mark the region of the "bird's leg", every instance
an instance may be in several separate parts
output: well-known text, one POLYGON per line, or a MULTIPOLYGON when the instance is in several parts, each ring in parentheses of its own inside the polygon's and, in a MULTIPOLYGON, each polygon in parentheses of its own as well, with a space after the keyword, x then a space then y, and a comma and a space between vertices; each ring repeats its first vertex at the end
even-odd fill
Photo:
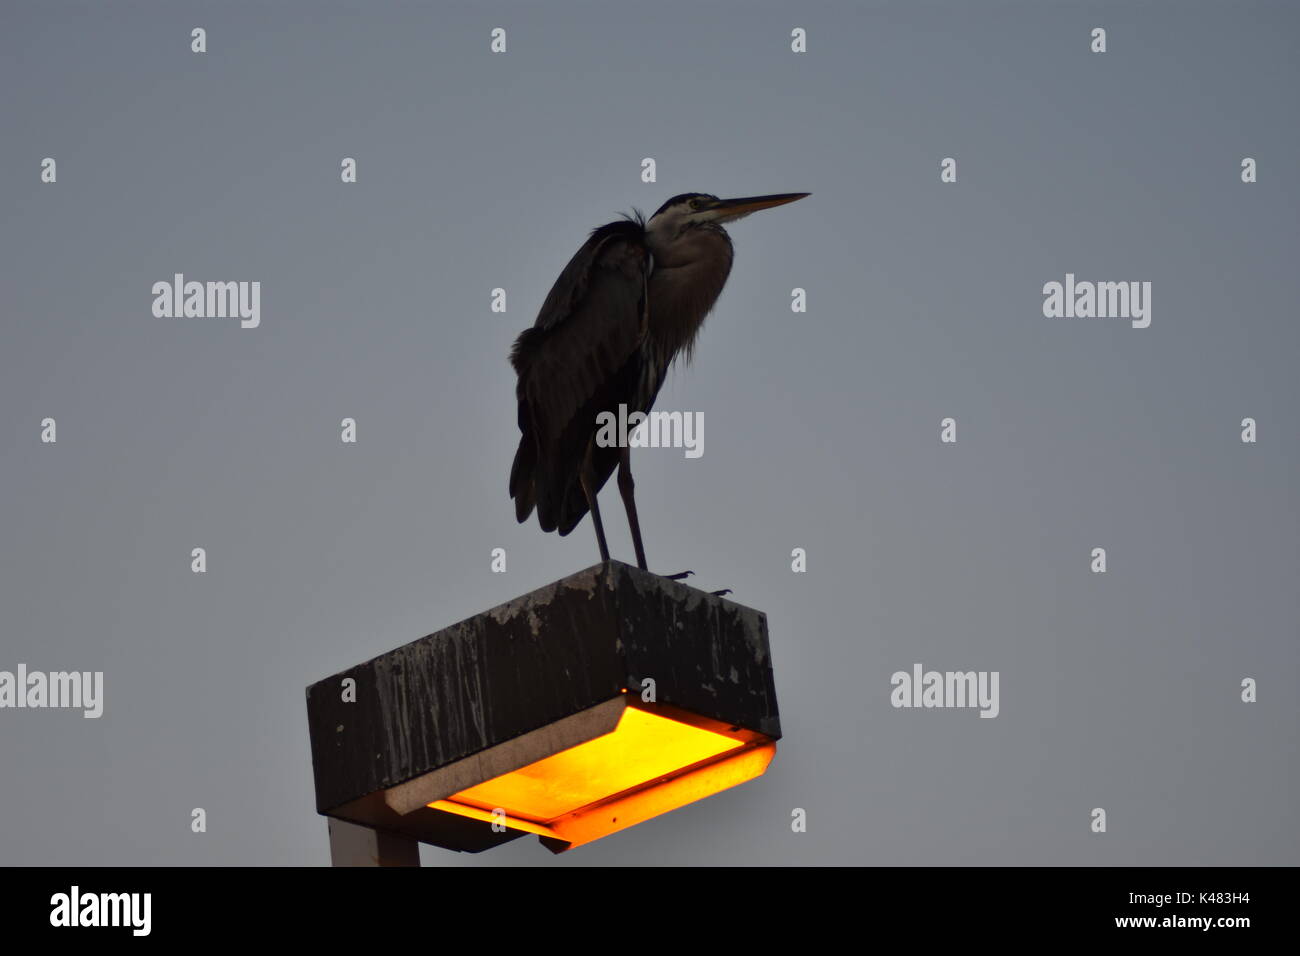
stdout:
MULTIPOLYGON (((620 450, 620 458, 618 474, 618 486, 624 503, 636 553, 638 567, 643 570, 648 570, 634 497, 634 482, 630 465, 630 447, 624 445, 620 450)), ((694 574, 694 571, 687 570, 673 574, 662 575, 665 579, 680 581, 694 574)))
POLYGON ((648 570, 634 497, 634 482, 630 465, 630 448, 624 444, 620 449, 620 457, 617 481, 620 493, 623 500, 634 545, 638 567, 643 570, 648 570))
POLYGON ((602 563, 609 562, 610 558, 597 501, 597 491, 595 487, 594 468, 592 460, 594 444, 594 438, 593 443, 589 443, 583 461, 579 475, 580 484, 586 498, 597 538, 602 563))

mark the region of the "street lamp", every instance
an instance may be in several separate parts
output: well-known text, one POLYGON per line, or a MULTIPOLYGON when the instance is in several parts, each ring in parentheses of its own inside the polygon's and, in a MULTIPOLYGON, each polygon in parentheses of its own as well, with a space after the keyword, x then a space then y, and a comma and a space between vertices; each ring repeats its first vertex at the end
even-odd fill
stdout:
MULTIPOLYGON (((555 853, 581 845, 757 777, 766 771, 780 734, 765 614, 615 561, 597 565, 312 685, 307 696, 318 811, 332 819, 367 828, 391 847, 409 845, 401 861, 419 860, 410 840, 477 852, 532 832, 555 853)), ((394 855, 373 848, 376 863, 394 855)))

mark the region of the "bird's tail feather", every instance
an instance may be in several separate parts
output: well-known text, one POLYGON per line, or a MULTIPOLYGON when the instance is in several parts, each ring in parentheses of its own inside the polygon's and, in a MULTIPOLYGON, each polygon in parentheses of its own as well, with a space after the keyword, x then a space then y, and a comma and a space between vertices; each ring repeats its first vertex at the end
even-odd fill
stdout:
POLYGON ((534 474, 536 459, 535 447, 529 436, 525 434, 522 438, 512 466, 509 484, 510 495, 514 499, 517 521, 521 523, 525 522, 533 511, 535 504, 535 491, 534 474))

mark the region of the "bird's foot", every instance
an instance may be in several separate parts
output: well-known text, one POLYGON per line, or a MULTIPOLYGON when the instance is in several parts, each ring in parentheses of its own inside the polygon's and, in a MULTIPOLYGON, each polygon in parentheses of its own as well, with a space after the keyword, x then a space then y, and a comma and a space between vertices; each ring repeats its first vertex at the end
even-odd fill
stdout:
MULTIPOLYGON (((677 581, 681 581, 695 574, 690 570, 686 570, 678 573, 661 575, 665 579, 677 581)), ((732 589, 725 588, 720 590, 710 591, 710 595, 721 597, 733 593, 732 589)))

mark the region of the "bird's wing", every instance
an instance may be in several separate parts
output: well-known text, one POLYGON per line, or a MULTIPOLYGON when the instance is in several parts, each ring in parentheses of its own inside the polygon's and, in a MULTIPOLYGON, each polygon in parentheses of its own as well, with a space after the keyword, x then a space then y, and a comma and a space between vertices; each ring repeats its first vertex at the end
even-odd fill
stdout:
MULTIPOLYGON (((510 356, 518 375, 517 394, 521 440, 509 483, 519 521, 526 520, 535 503, 542 529, 567 531, 582 517, 569 504, 585 452, 596 427, 596 414, 629 400, 631 384, 639 374, 640 346, 646 333, 646 284, 650 260, 641 226, 631 221, 611 223, 596 230, 565 268, 546 298, 534 327, 518 336, 510 356)), ((608 478, 609 471, 601 467, 597 486, 608 478)))

